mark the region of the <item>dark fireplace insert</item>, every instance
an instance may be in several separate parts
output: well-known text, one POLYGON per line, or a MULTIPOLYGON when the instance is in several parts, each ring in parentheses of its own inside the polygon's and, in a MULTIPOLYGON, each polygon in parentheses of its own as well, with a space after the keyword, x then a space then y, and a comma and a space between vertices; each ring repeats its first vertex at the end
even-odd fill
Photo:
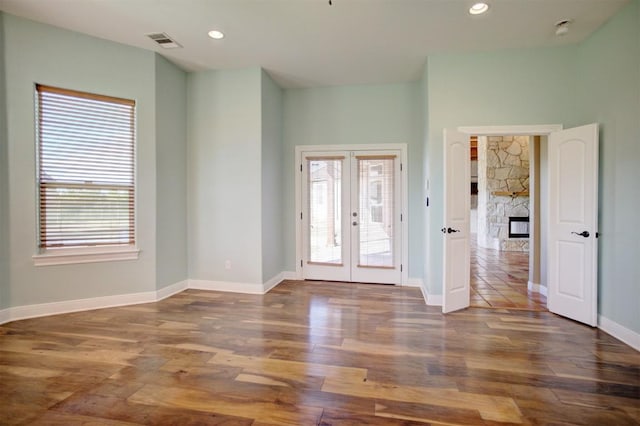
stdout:
POLYGON ((509 217, 509 231, 508 238, 529 238, 529 217, 509 217))

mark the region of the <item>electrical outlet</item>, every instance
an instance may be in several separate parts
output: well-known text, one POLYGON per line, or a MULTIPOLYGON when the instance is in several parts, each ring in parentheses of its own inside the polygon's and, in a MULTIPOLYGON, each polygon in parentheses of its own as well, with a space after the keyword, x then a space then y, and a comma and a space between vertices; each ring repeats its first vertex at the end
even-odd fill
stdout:
POLYGON ((226 270, 230 270, 232 268, 231 263, 231 261, 230 260, 226 260, 224 266, 226 270))

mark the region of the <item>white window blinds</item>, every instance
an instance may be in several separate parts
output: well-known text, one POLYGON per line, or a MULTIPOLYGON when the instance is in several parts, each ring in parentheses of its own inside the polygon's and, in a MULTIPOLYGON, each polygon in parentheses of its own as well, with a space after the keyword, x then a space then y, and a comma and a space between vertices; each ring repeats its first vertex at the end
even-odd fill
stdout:
POLYGON ((39 248, 115 245, 135 245, 134 184, 135 142, 135 101, 62 89, 37 84, 37 131, 38 153, 39 217, 39 248))

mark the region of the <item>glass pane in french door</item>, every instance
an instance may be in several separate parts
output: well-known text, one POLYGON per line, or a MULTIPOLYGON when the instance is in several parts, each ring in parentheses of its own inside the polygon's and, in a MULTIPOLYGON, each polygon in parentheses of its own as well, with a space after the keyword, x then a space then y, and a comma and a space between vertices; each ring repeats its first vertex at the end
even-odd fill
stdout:
POLYGON ((342 206, 342 195, 341 191, 342 185, 342 161, 343 157, 338 158, 321 158, 313 159, 307 158, 308 182, 309 242, 309 263, 343 265, 342 252, 341 212, 342 206))
POLYGON ((358 267, 394 268, 394 220, 395 156, 357 156, 359 224, 359 246, 358 267))

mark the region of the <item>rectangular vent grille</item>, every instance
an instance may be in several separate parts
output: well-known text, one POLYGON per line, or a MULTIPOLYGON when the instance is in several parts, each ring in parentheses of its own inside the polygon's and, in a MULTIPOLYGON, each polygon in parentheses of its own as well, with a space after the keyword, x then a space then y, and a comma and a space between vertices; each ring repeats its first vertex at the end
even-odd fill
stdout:
POLYGON ((183 47, 178 43, 172 39, 165 33, 153 33, 145 35, 154 41, 162 47, 167 49, 178 48, 183 47))

